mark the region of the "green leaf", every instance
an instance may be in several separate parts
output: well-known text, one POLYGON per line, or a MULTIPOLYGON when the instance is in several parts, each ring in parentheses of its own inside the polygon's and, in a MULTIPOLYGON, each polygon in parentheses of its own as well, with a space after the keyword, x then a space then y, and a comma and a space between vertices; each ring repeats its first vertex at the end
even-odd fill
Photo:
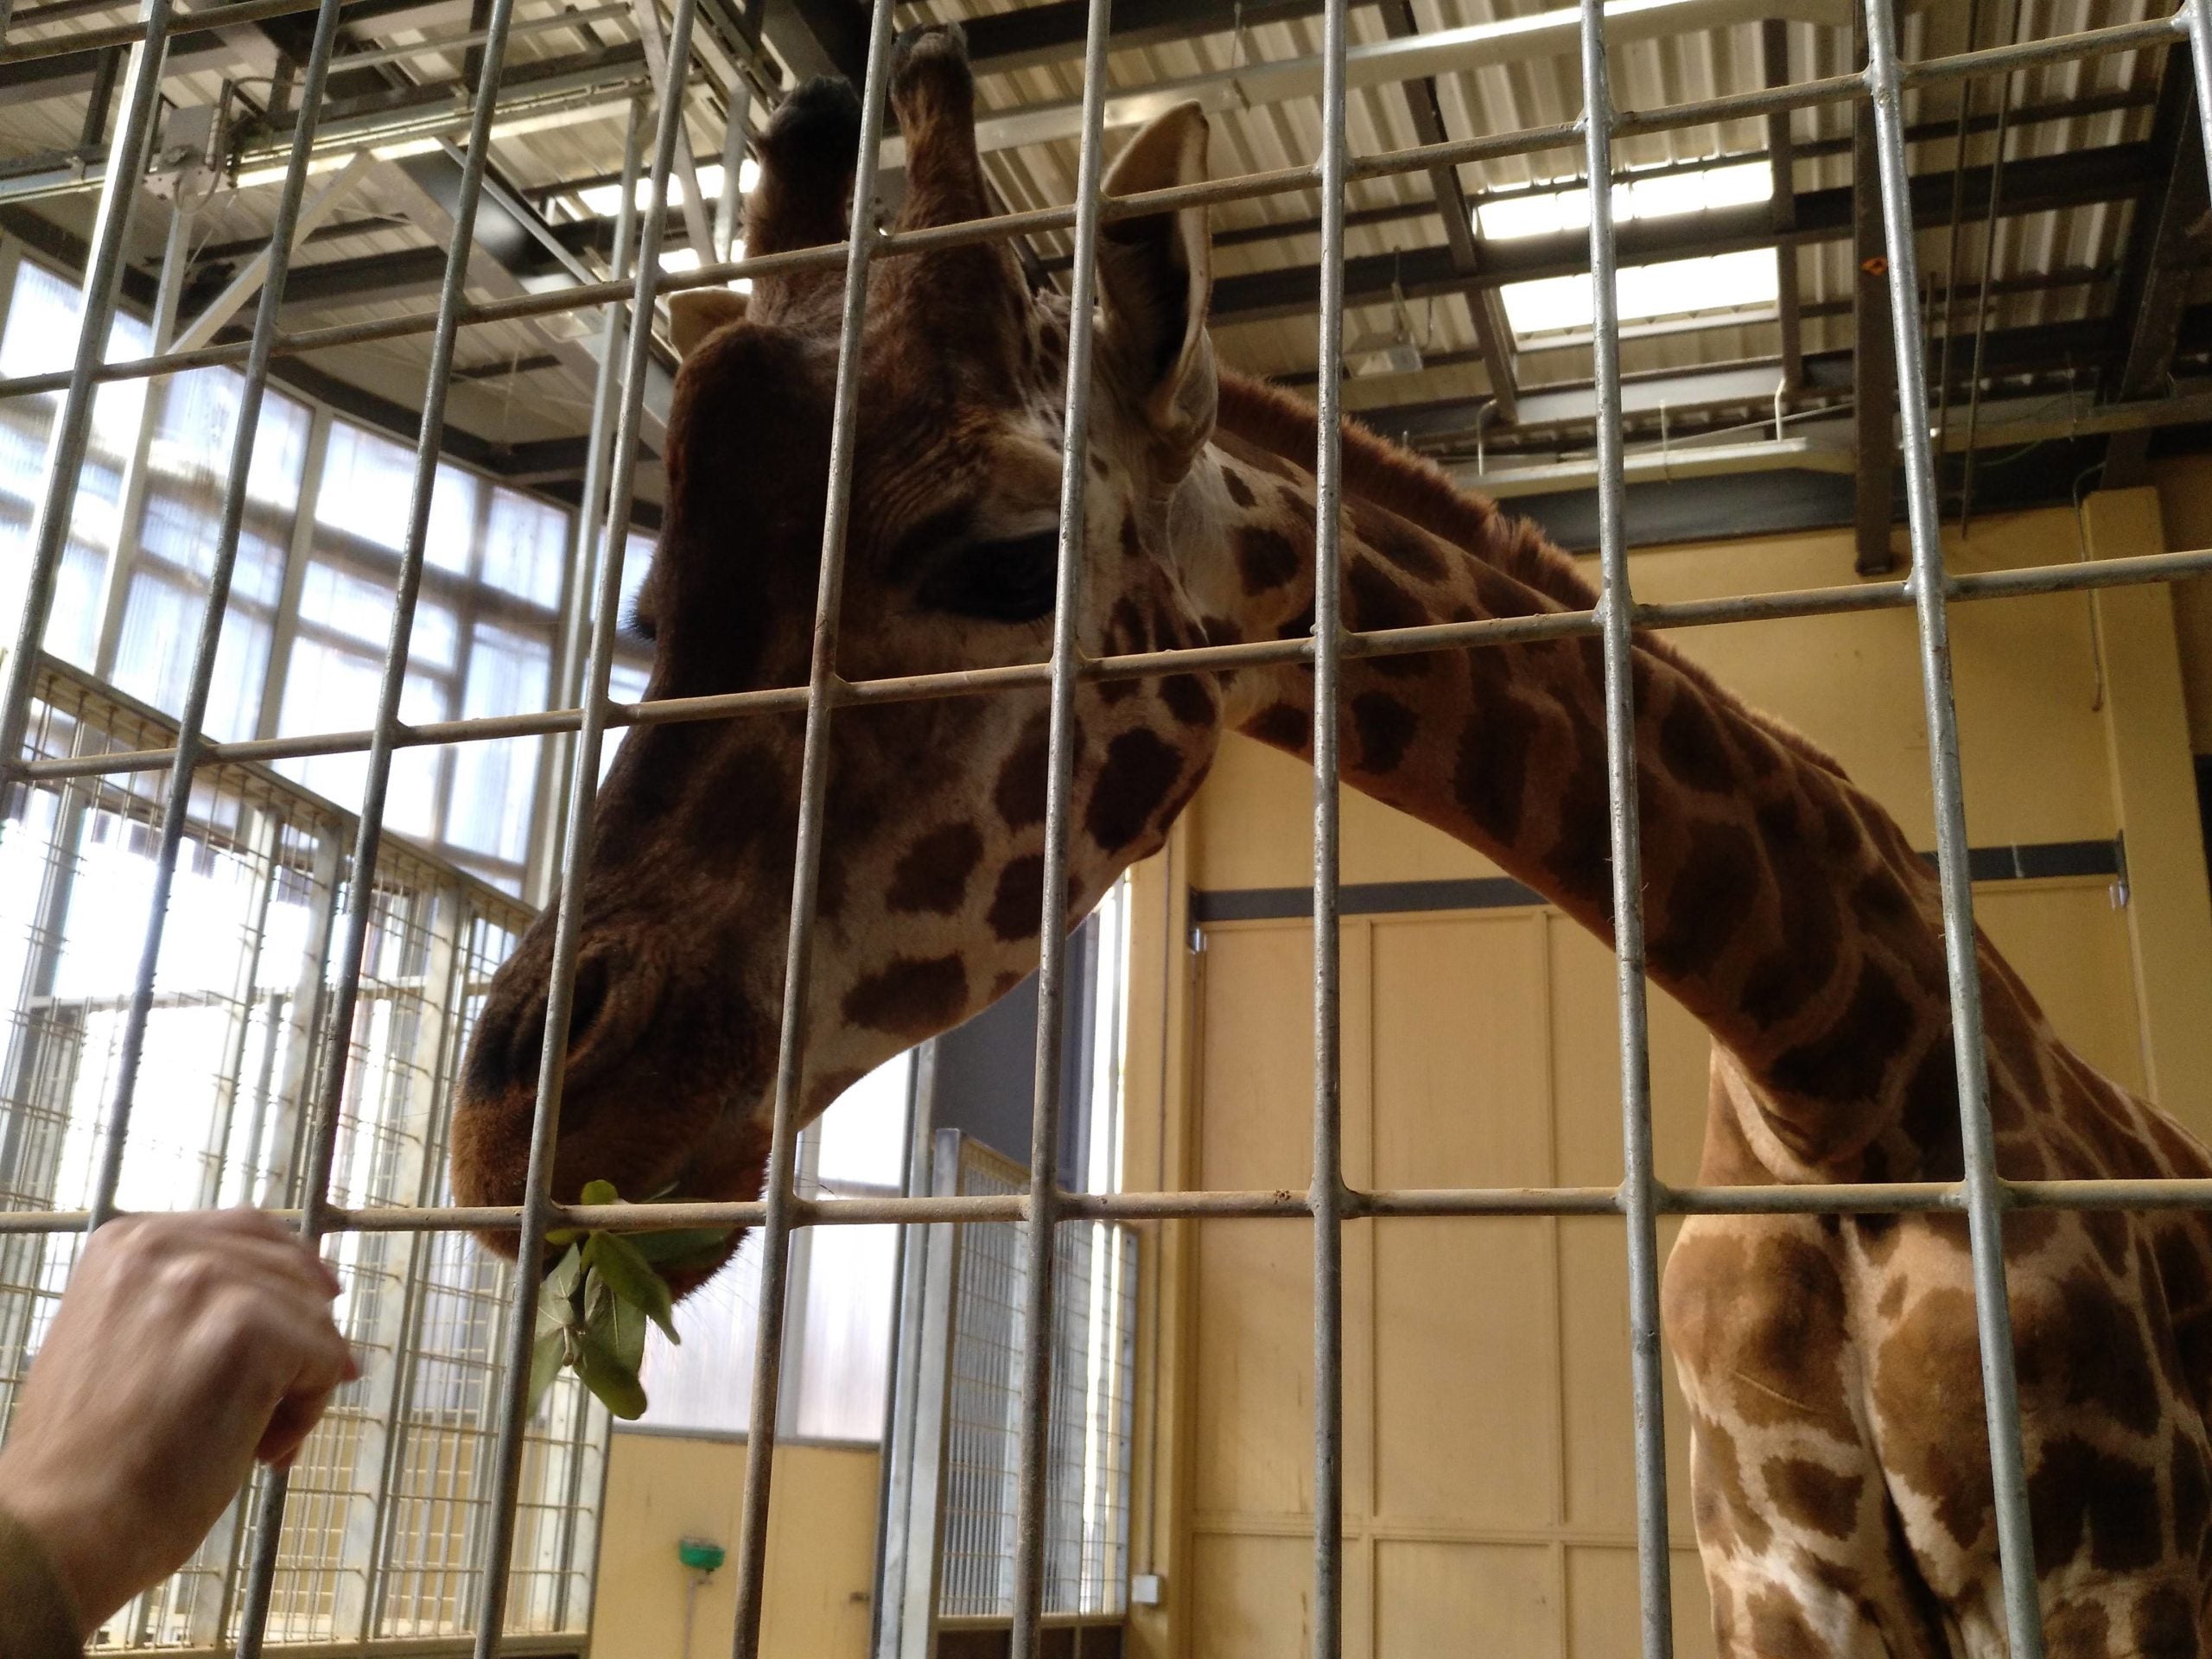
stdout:
POLYGON ((533 1414, 567 1359, 567 1340, 564 1328, 557 1327, 540 1333, 534 1346, 528 1388, 527 1412, 533 1414))
POLYGON ((632 1421, 643 1414, 647 1402, 645 1390, 634 1372, 625 1369, 600 1340, 588 1332, 579 1348, 575 1362, 580 1376, 588 1389, 618 1418, 632 1421))
POLYGON ((672 1295, 667 1285, 633 1243, 625 1236, 600 1233, 593 1240, 594 1265, 600 1277, 620 1300, 640 1308, 672 1338, 676 1337, 672 1295))
POLYGON ((620 1203, 620 1196, 612 1183, 603 1180, 594 1180, 583 1186, 578 1201, 582 1205, 593 1206, 620 1203))
POLYGON ((571 1245, 545 1277, 543 1287, 543 1298, 563 1303, 573 1301, 582 1273, 582 1251, 577 1246, 571 1245))
POLYGON ((729 1230, 694 1229, 639 1233, 625 1236, 649 1263, 661 1268, 702 1266, 719 1261, 721 1251, 729 1237, 729 1230))
POLYGON ((610 1319, 609 1345, 615 1359, 633 1376, 641 1376, 646 1338, 647 1319, 644 1310, 619 1300, 613 1304, 610 1319))

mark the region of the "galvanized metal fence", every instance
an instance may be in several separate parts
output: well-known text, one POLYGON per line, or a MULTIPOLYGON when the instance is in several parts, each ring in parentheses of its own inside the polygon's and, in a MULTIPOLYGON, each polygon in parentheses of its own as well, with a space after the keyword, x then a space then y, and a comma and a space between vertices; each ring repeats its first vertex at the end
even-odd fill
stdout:
MULTIPOLYGON (((994 1629, 1010 1614, 1020 1465, 1017 1427, 1027 1291, 1020 1227, 1002 1222, 928 1229, 918 1270, 913 1383, 897 1409, 886 1455, 892 1462, 889 1552, 878 1586, 885 1599, 874 1651, 879 1659, 930 1655, 937 1631, 959 1627, 994 1629)), ((1060 1623, 1109 1620, 1125 1611, 1133 1422, 1138 1236, 1128 1225, 1094 1222, 1057 1229, 1042 1617, 1060 1623)), ((931 1189, 938 1195, 1017 1194, 1028 1184, 1027 1171, 957 1129, 940 1129, 932 1136, 931 1189)))
MULTIPOLYGON (((490 976, 531 919, 531 908, 438 860, 395 842, 365 881, 372 918, 352 1031, 333 1032, 326 971, 334 917, 353 877, 342 861, 351 817, 266 767, 230 765, 199 771, 184 833, 174 933, 148 1010, 143 1041, 161 1084, 135 1122, 116 1194, 125 1207, 294 1203, 324 1068, 342 1054, 347 1072, 331 1168, 332 1191, 350 1205, 434 1204, 443 1193, 453 1080, 490 976)), ((357 1232, 331 1240, 341 1326, 365 1358, 365 1376, 342 1389, 294 1469, 270 1580, 270 1628, 276 1639, 344 1649, 375 1641, 439 1642, 470 1628, 483 1572, 498 1373, 512 1270, 459 1233, 357 1232)), ((84 1206, 101 1177, 130 1003, 137 918, 163 810, 158 778, 137 774, 8 788, 0 847, 0 969, 11 990, 0 1038, 0 1203, 21 1218, 84 1206)), ((524 1427, 524 1547, 516 1558, 519 1635, 579 1637, 587 1620, 607 1423, 578 1386, 564 1377, 524 1427)), ((244 1607, 245 1545, 269 1520, 259 1481, 234 1503, 186 1567, 107 1622, 105 1646, 209 1650, 226 1644, 244 1607)), ((174 721, 50 658, 35 680, 26 746, 34 753, 92 753, 174 737, 174 721)), ((80 1249, 75 1229, 0 1237, 0 1433, 80 1249)))
MULTIPOLYGON (((340 0, 256 0, 215 13, 175 16, 174 0, 143 0, 134 24, 0 50, 0 63, 114 43, 130 49, 86 272, 87 304, 71 367, 0 383, 0 397, 62 391, 54 462, 41 515, 28 597, 0 703, 0 757, 16 780, 166 772, 157 880, 91 1199, 82 1211, 0 1214, 0 1229, 17 1235, 96 1226, 116 1211, 167 905, 199 770, 219 761, 365 751, 368 765, 353 868, 376 866, 393 751, 401 747, 545 733, 575 734, 561 868, 574 869, 588 850, 603 736, 611 726, 803 710, 807 718, 769 1184, 760 1202, 656 1209, 655 1219, 763 1228, 759 1354, 743 1522, 736 1654, 756 1652, 791 1230, 864 1222, 1023 1221, 1025 1291, 1012 1592, 1015 1655, 1037 1654, 1046 1568, 1046 1428, 1054 1275, 1047 1270, 1060 1224, 1097 1219, 1232 1216, 1301 1218, 1311 1224, 1316 1264, 1314 1652, 1339 1651, 1342 1230, 1347 1217, 1619 1214, 1628 1237, 1644 1647, 1663 1656, 1669 1642, 1655 1220, 1661 1214, 1961 1211, 1969 1218, 2010 1638, 2017 1659, 2042 1652, 1999 1224, 2005 1208, 2212 1206, 2212 1181, 2003 1182, 1993 1167, 1973 936, 1947 609, 1955 601, 2148 582, 2212 572, 2212 550, 1954 576, 1945 573, 1939 539, 1900 98, 1905 91, 2104 54, 2180 47, 2194 54, 2201 113, 2212 79, 2212 0, 2189 0, 2173 16, 1914 62, 1900 62, 1889 0, 1866 0, 1868 62, 1861 72, 1624 114, 1609 94, 1601 0, 1581 0, 1581 120, 1354 158, 1344 140, 1347 0, 1325 9, 1322 154, 1315 163, 1109 200, 1100 194, 1109 0, 1091 0, 1084 68, 1077 197, 1073 206, 894 234, 863 231, 846 245, 712 264, 676 276, 659 271, 669 180, 682 137, 681 99, 662 99, 632 272, 555 292, 473 302, 465 274, 514 9, 492 0, 454 215, 458 227, 435 310, 328 327, 286 331, 278 312, 340 0), (1340 619, 1336 420, 1343 358, 1344 189, 1353 180, 1583 146, 1591 180, 1609 176, 1616 138, 1871 100, 1897 348, 1911 573, 1901 581, 1665 605, 1638 604, 1624 555, 1616 258, 1608 192, 1592 190, 1602 588, 1591 610, 1350 634, 1340 619), (1630 628, 1912 607, 1921 642, 1961 1107, 1966 1178, 1960 1183, 1664 1190, 1653 1178, 1629 654, 1630 628), (596 409, 615 428, 614 454, 634 453, 648 359, 653 302, 658 293, 779 272, 842 268, 846 282, 812 666, 806 686, 624 706, 609 702, 619 566, 601 574, 581 707, 500 719, 404 725, 397 717, 454 340, 464 326, 612 305, 625 333, 619 383, 596 409), (1594 635, 1603 643, 1611 796, 1626 1179, 1616 1188, 1351 1192, 1340 1174, 1336 932, 1338 674, 1346 658, 1594 635), (1303 1202, 1274 1192, 1077 1195, 1058 1190, 1052 1149, 1057 1145, 1072 703, 1078 684, 1189 671, 1309 662, 1315 670, 1314 1185, 1303 1202), (1036 1094, 1035 1154, 1027 1192, 817 1203, 792 1190, 802 1000, 814 928, 830 723, 841 706, 1050 687, 1050 761, 1036 1094), (1092 302, 1100 227, 1109 219, 1318 188, 1322 200, 1319 591, 1312 638, 1086 659, 1077 652, 1092 302), (847 683, 835 671, 862 318, 873 262, 1027 233, 1073 231, 1058 616, 1046 664, 847 683), (425 334, 430 342, 406 541, 377 717, 368 730, 215 744, 201 732, 261 397, 276 354, 425 334), (21 758, 36 664, 84 454, 94 389, 102 383, 217 363, 243 364, 246 384, 192 692, 175 741, 133 752, 21 758), (317 12, 260 306, 251 340, 101 363, 136 184, 143 173, 156 102, 157 63, 174 33, 313 10, 317 12)), ((368 883, 349 889, 332 986, 331 1046, 307 1147, 300 1225, 308 1238, 376 1230, 450 1233, 468 1226, 517 1229, 524 1260, 565 1213, 546 1196, 575 957, 575 893, 568 883, 559 911, 528 1201, 518 1209, 349 1208, 332 1191, 350 1059, 346 1036, 360 995, 374 900, 368 883)), ((486 1495, 486 1568, 476 1590, 475 1646, 481 1656, 502 1646, 523 1457, 527 1351, 538 1287, 529 1274, 515 1282, 494 1473, 486 1495)), ((239 1651, 256 1653, 266 1634, 287 1491, 272 1481, 257 1516, 239 1651)), ((875 191, 893 0, 874 0, 855 199, 875 191)), ((673 0, 664 85, 680 86, 690 65, 696 0, 673 0)), ((630 510, 630 469, 613 466, 605 519, 619 534, 630 510)))

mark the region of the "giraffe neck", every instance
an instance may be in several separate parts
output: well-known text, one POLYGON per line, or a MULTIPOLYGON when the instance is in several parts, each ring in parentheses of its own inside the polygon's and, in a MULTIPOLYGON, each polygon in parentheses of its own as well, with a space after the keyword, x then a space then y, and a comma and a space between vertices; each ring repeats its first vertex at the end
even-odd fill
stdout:
MULTIPOLYGON (((1916 1122, 1942 1121, 1953 1073, 1940 912, 1931 874, 1892 818, 1813 746, 1739 703, 1662 641, 1641 638, 1633 661, 1648 964, 1650 975, 1705 1024, 1758 1090, 1763 1116, 1793 1160, 1832 1168, 1916 1122)), ((1601 938, 1611 938, 1609 812, 1600 645, 1588 637, 1402 656, 1347 658, 1342 677, 1344 781, 1473 847, 1601 938)), ((1589 590, 1564 556, 1485 503, 1449 494, 1439 474, 1351 432, 1341 565, 1346 626, 1370 630, 1524 614, 1589 603, 1589 590)), ((1266 407, 1253 414, 1250 389, 1224 386, 1223 429, 1192 486, 1224 521, 1186 563, 1186 581, 1216 639, 1298 636, 1312 627, 1313 492, 1310 474, 1267 444, 1266 407)), ((1250 736, 1311 758, 1311 670, 1293 668, 1238 675, 1227 688, 1227 719, 1250 736)))

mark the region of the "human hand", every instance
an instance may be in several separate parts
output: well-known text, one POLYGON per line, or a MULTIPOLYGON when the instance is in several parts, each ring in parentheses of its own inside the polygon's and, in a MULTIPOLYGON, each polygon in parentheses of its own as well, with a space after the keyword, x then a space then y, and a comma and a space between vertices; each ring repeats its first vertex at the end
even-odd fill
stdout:
POLYGON ((241 1488, 256 1459, 287 1467, 338 1386, 359 1373, 329 1309, 340 1285, 329 1268, 283 1225, 251 1209, 117 1219, 89 1239, 22 1393, 7 1442, 0 1447, 0 1503, 39 1539, 73 1597, 86 1637, 128 1599, 184 1564, 241 1488))

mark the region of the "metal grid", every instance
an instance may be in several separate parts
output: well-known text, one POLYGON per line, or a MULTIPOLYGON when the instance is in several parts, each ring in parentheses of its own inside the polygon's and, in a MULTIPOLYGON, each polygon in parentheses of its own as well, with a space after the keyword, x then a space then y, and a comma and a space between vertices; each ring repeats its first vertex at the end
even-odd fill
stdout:
MULTIPOLYGON (((927 1296, 944 1299, 944 1375, 925 1384, 929 1466, 914 1476, 912 1512, 925 1519, 936 1544, 932 1592, 924 1597, 912 1640, 926 1648, 925 1630, 942 1622, 1003 1620, 1010 1613, 1019 1464, 1017 1428, 1027 1291, 1019 1228, 1001 1223, 950 1230, 951 1249, 940 1261, 933 1246, 927 1296)), ((1137 1236, 1129 1227, 1094 1222, 1057 1230, 1043 1605, 1046 1618, 1116 1616, 1124 1610, 1130 1437, 1133 1418, 1137 1236)), ((935 1191, 957 1195, 1020 1193, 1028 1173, 955 1129, 937 1135, 935 1191)))
MULTIPOLYGON (((363 1379, 343 1389, 296 1466, 270 1590, 270 1630, 291 1642, 450 1637, 467 1629, 481 1573, 484 1500, 476 1489, 493 1439, 492 1354, 502 1332, 509 1271, 459 1235, 353 1231, 333 1242, 342 1325, 366 1361, 363 1379)), ((346 884, 339 858, 348 820, 315 796, 261 768, 226 766, 198 773, 180 856, 181 947, 163 960, 149 1013, 145 1051, 163 1081, 130 1136, 117 1200, 125 1207, 289 1202, 302 1170, 302 1105, 321 1087, 327 919, 346 884)), ((0 1205, 19 1216, 83 1205, 105 1162, 105 1124, 130 997, 111 992, 130 942, 113 925, 118 909, 135 913, 160 823, 158 780, 144 774, 13 789, 1 855, 0 959, 18 983, 13 1021, 0 1035, 0 1205)), ((376 869, 365 974, 346 1052, 333 1187, 353 1205, 423 1205, 442 1195, 448 1102, 474 1007, 531 914, 525 906, 396 844, 376 869)), ((603 1425, 565 1381, 529 1425, 517 1627, 528 1632, 569 1630, 585 1610, 603 1425)), ((226 1643, 239 1613, 240 1545, 265 1497, 258 1486, 226 1516, 190 1563, 105 1627, 111 1646, 209 1649, 226 1643)), ((51 661, 36 683, 27 742, 34 753, 86 753, 173 736, 172 721, 51 661)), ((74 1232, 22 1232, 0 1249, 0 1424, 78 1254, 74 1232)))
MULTIPOLYGON (((1999 1236, 2008 1206, 2140 1208, 2212 1205, 2212 1181, 2003 1183, 1993 1171, 1947 633, 1952 601, 2169 579, 2212 570, 2212 551, 1951 578, 1942 569, 1900 95, 1906 89, 2109 54, 2174 46, 2185 35, 2199 86, 2212 73, 2212 0, 2193 0, 2174 16, 1910 64, 1899 63, 1889 0, 1866 0, 1865 70, 1624 115, 1611 105, 1600 0, 1580 0, 1584 118, 1471 140, 1352 157, 1346 152, 1346 0, 1329 0, 1318 162, 1108 202, 1099 192, 1109 0, 1091 0, 1074 207, 725 264, 664 278, 658 270, 681 99, 661 99, 633 280, 582 284, 557 293, 470 303, 461 288, 512 20, 514 0, 492 0, 458 201, 458 229, 434 312, 287 334, 276 327, 281 294, 339 0, 322 0, 274 235, 265 302, 250 342, 102 365, 133 184, 143 170, 173 0, 141 0, 87 263, 89 296, 73 367, 0 384, 0 397, 63 391, 55 457, 39 531, 23 625, 0 698, 0 748, 20 778, 168 776, 158 820, 159 887, 114 1064, 110 1133, 83 1212, 8 1216, 19 1235, 96 1224, 116 1211, 169 890, 200 768, 224 760, 365 750, 370 757, 353 868, 374 869, 392 753, 399 746, 555 731, 576 733, 563 868, 580 865, 590 836, 604 732, 610 724, 732 716, 766 709, 804 710, 805 753, 768 1185, 761 1202, 658 1208, 652 1220, 763 1226, 759 1358, 737 1575, 739 1659, 756 1653, 791 1229, 849 1222, 1023 1220, 1027 1309, 1018 1402, 1014 1654, 1037 1653, 1046 1579, 1052 1274, 1060 1223, 1108 1217, 1302 1216, 1316 1249, 1315 1652, 1338 1652, 1342 1424, 1339 1236, 1347 1216, 1618 1213, 1626 1221, 1630 1268, 1643 1639, 1649 1656, 1669 1647, 1654 1220, 1661 1213, 1964 1211, 1970 1221, 2010 1643, 2019 1659, 2042 1651, 1999 1236), (1906 581, 1663 607, 1631 598, 1624 541, 1616 244, 1605 191, 1592 192, 1603 588, 1593 610, 1383 632, 1345 633, 1337 597, 1344 187, 1352 181, 1582 147, 1588 177, 1607 176, 1622 138, 1871 99, 1896 327, 1913 572, 1906 581), (1630 630, 1910 605, 1918 617, 1966 1155, 1962 1183, 1662 1191, 1651 1176, 1630 677, 1630 630), (629 300, 615 453, 634 451, 656 292, 798 269, 842 267, 846 277, 816 639, 808 685, 621 708, 608 700, 618 569, 601 573, 582 707, 542 715, 406 728, 397 719, 437 447, 460 328, 629 300), (1465 648, 1509 640, 1597 635, 1605 659, 1626 1179, 1616 1189, 1351 1192, 1338 1159, 1336 686, 1349 655, 1465 648), (1278 1193, 1084 1196, 1059 1192, 1052 1174, 1056 1141, 1073 690, 1079 682, 1281 662, 1315 668, 1315 1185, 1304 1202, 1278 1193), (1046 683, 1052 694, 1033 1171, 1027 1192, 815 1204, 793 1189, 800 1018, 813 931, 828 731, 839 705, 1046 683), (1093 291, 1101 220, 1319 189, 1322 201, 1318 626, 1312 639, 1082 661, 1074 634, 1093 291), (849 685, 835 672, 855 409, 860 394, 858 343, 871 261, 1028 232, 1073 231, 1072 303, 1056 629, 1049 664, 849 685), (228 579, 236 557, 245 472, 270 358, 328 346, 428 334, 431 341, 424 411, 378 715, 370 731, 218 746, 200 730, 228 579), (192 695, 175 741, 131 753, 17 760, 98 384, 217 362, 246 365, 245 404, 192 695)), ((545 1192, 563 1045, 545 1043, 526 1203, 514 1210, 342 1207, 338 1186, 357 1014, 378 916, 372 887, 351 888, 330 988, 335 1016, 306 1139, 301 1222, 308 1238, 516 1228, 524 1260, 566 1214, 545 1192)), ((498 1459, 492 1480, 457 1501, 478 1506, 489 1565, 473 1594, 480 1654, 495 1652, 510 1597, 517 1493, 529 1452, 523 1388, 537 1283, 518 1275, 505 1315, 506 1366, 485 1379, 498 1459)), ((264 1489, 238 1649, 252 1655, 270 1632, 289 1486, 264 1489)), ((875 0, 869 32, 855 200, 874 195, 893 4, 875 0)), ((558 914, 546 1029, 566 1030, 575 967, 577 884, 567 884, 558 914)), ((695 0, 676 0, 666 46, 670 85, 689 72, 695 0)), ((175 22, 177 30, 307 8, 276 0, 175 22)), ((607 518, 627 520, 629 469, 616 467, 607 518)))

